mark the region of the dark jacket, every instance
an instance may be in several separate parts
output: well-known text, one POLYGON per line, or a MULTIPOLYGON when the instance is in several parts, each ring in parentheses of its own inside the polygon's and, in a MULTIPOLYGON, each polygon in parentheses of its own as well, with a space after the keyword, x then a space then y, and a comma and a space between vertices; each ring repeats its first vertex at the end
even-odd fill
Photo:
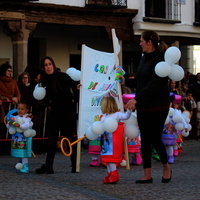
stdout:
POLYGON ((77 82, 73 81, 66 73, 60 72, 54 72, 52 75, 42 74, 42 86, 46 88, 46 95, 42 102, 44 102, 46 106, 50 106, 52 111, 53 112, 57 114, 62 114, 67 117, 69 117, 75 113, 75 103, 73 102, 77 102, 77 90, 76 85, 77 87, 77 82))
POLYGON ((148 53, 144 53, 139 64, 136 77, 137 79, 136 96, 135 98, 137 102, 136 107, 139 108, 152 108, 166 106, 170 104, 169 97, 168 77, 164 77, 164 78, 157 76, 155 72, 155 67, 157 63, 164 60, 164 54, 163 54, 158 51, 153 51, 155 52, 148 53))

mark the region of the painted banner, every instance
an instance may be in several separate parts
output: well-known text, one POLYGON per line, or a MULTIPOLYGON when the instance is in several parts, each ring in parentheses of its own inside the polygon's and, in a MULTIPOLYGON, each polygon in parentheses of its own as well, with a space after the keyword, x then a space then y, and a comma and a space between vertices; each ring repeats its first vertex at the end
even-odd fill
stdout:
POLYGON ((107 96, 111 96, 115 97, 120 109, 119 92, 119 82, 115 80, 116 75, 115 54, 113 53, 109 53, 96 50, 90 48, 85 45, 82 45, 82 52, 81 75, 81 83, 80 96, 79 109, 78 132, 78 138, 82 137, 86 132, 87 128, 89 128, 95 121, 99 121, 102 114, 100 104, 101 106, 101 101, 103 97, 107 96))

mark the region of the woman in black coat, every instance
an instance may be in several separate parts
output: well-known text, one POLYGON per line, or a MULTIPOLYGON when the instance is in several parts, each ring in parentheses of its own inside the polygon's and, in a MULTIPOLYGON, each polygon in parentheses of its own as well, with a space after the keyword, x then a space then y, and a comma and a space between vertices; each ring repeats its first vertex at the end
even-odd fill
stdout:
MULTIPOLYGON (((41 174, 45 173, 50 174, 54 173, 53 166, 54 159, 57 148, 57 143, 60 130, 60 135, 68 138, 71 142, 75 140, 76 132, 76 127, 77 121, 75 105, 77 98, 76 99, 77 93, 77 82, 73 81, 67 74, 62 72, 58 72, 54 60, 50 57, 44 57, 41 61, 41 71, 42 69, 41 77, 41 81, 42 85, 46 90, 46 97, 42 100, 44 105, 50 110, 48 115, 46 129, 48 137, 47 148, 47 155, 45 164, 35 171, 36 173, 41 174)), ((72 168, 72 172, 76 172, 76 145, 73 145, 73 149, 71 157, 72 168)))
POLYGON ((136 97, 128 102, 128 106, 133 109, 133 108, 137 108, 137 113, 138 125, 140 130, 141 136, 141 149, 143 160, 144 175, 141 179, 136 181, 136 183, 151 183, 153 182, 151 170, 152 146, 158 154, 163 165, 163 175, 161 180, 164 184, 171 180, 171 170, 168 161, 165 147, 161 139, 161 137, 165 121, 168 114, 170 101, 169 100, 169 96, 168 77, 163 78, 156 75, 155 71, 155 67, 157 63, 164 60, 164 53, 166 49, 166 46, 164 42, 160 41, 160 37, 158 35, 155 31, 144 31, 141 36, 140 41, 140 45, 143 51, 143 55, 139 64, 137 71, 137 78, 136 97))

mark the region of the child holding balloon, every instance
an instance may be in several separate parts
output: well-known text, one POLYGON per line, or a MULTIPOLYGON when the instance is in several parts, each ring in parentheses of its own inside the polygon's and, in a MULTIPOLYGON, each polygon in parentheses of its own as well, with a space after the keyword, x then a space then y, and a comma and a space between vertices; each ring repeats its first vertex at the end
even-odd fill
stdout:
POLYGON ((108 175, 103 179, 103 184, 115 183, 119 181, 119 175, 117 170, 116 163, 120 163, 122 162, 123 142, 124 130, 123 123, 119 122, 122 120, 127 120, 131 115, 132 110, 127 110, 127 112, 126 113, 120 112, 119 111, 117 103, 114 97, 110 96, 103 98, 101 104, 101 108, 103 115, 101 119, 101 122, 103 122, 105 128, 105 132, 101 135, 101 148, 102 146, 101 155, 101 162, 106 163, 108 175), (108 131, 108 129, 114 128, 113 124, 116 124, 113 122, 117 120, 118 124, 115 130, 116 131, 108 131))
POLYGON ((10 134, 12 135, 11 146, 11 155, 12 157, 16 157, 21 159, 22 163, 18 163, 15 168, 21 171, 19 172, 25 173, 29 173, 28 158, 32 156, 32 137, 35 136, 35 130, 31 129, 29 128, 31 128, 33 124, 28 114, 29 109, 28 105, 24 102, 19 102, 16 111, 15 109, 10 111, 7 115, 7 125, 6 125, 8 129, 10 134), (10 113, 11 111, 15 111, 19 115, 14 116, 10 113))

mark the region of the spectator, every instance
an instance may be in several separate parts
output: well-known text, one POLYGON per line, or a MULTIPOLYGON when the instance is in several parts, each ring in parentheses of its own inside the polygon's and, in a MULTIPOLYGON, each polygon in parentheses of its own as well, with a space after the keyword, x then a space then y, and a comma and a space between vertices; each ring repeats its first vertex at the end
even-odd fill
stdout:
MULTIPOLYGON (((71 142, 75 140, 76 130, 76 122, 77 124, 75 105, 77 90, 77 82, 73 81, 67 74, 62 72, 58 72, 54 60, 50 57, 44 57, 41 61, 41 71, 42 69, 41 80, 42 86, 46 87, 46 95, 43 101, 44 106, 49 108, 49 113, 47 121, 47 125, 46 127, 48 135, 47 150, 47 155, 45 164, 43 165, 35 171, 38 174, 54 174, 53 165, 54 159, 56 152, 57 148, 57 144, 59 132, 63 136, 67 137, 71 142), (72 95, 71 89, 74 93, 72 95)), ((71 157, 72 168, 71 172, 74 173, 76 172, 76 145, 73 145, 73 149, 71 157)))
POLYGON ((31 82, 30 76, 28 72, 22 72, 19 76, 18 78, 18 82, 17 82, 19 90, 20 90, 21 98, 21 100, 26 102, 29 106, 31 106, 33 101, 33 91, 30 85, 30 80, 31 82))
POLYGON ((5 126, 3 123, 3 120, 5 116, 9 110, 9 105, 7 102, 12 101, 12 104, 16 105, 20 99, 20 92, 16 81, 11 77, 12 71, 12 66, 7 63, 5 63, 0 66, 0 102, 1 106, 0 123, 0 132, 3 133, 6 131, 5 126), (5 102, 3 102, 4 100, 5 102))
POLYGON ((19 89, 17 85, 17 83, 11 76, 12 72, 12 68, 9 64, 5 63, 0 66, 0 90, 1 100, 13 101, 14 104, 17 104, 20 99, 20 93, 19 89))

